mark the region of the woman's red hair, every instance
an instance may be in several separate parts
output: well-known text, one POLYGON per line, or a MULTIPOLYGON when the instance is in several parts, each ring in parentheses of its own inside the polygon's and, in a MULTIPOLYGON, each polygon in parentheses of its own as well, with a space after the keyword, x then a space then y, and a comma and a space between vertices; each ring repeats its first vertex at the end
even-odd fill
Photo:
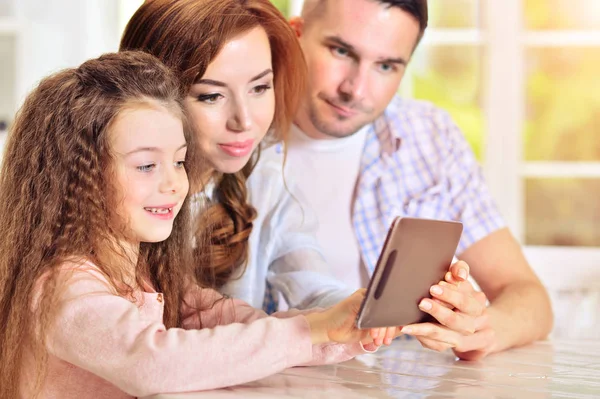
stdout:
MULTIPOLYGON (((121 39, 120 50, 141 50, 151 53, 176 72, 181 84, 182 94, 187 94, 191 86, 203 76, 208 66, 227 42, 253 28, 260 27, 265 30, 271 46, 276 104, 274 118, 271 131, 267 137, 269 141, 285 141, 306 85, 307 75, 303 54, 294 32, 282 14, 267 0, 148 0, 140 7, 130 20, 121 39)), ((259 157, 258 151, 243 170, 234 174, 219 174, 215 176, 216 189, 215 196, 217 201, 203 211, 199 218, 196 230, 197 249, 196 253, 197 275, 200 281, 209 286, 220 287, 236 274, 241 276, 248 257, 248 241, 257 212, 247 201, 246 181, 259 157)))

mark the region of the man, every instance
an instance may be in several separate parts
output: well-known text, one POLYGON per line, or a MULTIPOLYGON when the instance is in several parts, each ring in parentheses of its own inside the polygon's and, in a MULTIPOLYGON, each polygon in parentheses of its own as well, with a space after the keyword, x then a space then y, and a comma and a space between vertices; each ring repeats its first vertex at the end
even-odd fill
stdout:
POLYGON ((373 270, 391 220, 398 215, 457 220, 463 221, 464 229, 457 256, 461 261, 452 266, 446 282, 431 288, 434 300, 424 299, 420 308, 434 316, 440 323, 424 323, 405 327, 402 332, 415 336, 426 347, 441 350, 451 347, 458 357, 472 360, 545 337, 552 327, 552 313, 547 293, 528 264, 519 245, 504 223, 484 183, 479 166, 461 133, 446 113, 429 104, 400 98, 396 94, 407 65, 427 26, 427 5, 425 0, 306 0, 301 17, 292 21, 305 54, 310 77, 308 92, 297 117, 288 149, 286 179, 300 188, 319 220, 318 239, 335 276, 353 288, 365 286, 373 270), (477 293, 465 278, 469 271, 485 294, 477 293), (486 295, 491 306, 485 307, 486 295))

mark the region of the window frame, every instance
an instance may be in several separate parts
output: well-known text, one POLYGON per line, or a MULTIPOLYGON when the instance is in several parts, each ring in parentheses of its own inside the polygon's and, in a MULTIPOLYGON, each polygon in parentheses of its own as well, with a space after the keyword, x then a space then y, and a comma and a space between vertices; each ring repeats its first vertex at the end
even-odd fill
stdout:
MULTIPOLYGON (((525 220, 525 194, 524 189, 525 179, 539 177, 600 178, 600 162, 533 162, 524 160, 522 135, 525 118, 526 95, 525 90, 525 58, 527 49, 538 47, 600 46, 600 32, 576 31, 555 31, 551 30, 537 31, 527 30, 519 23, 507 23, 503 21, 522 21, 523 0, 485 1, 486 32, 488 53, 487 64, 487 81, 488 103, 486 109, 487 131, 484 169, 489 187, 515 236, 522 243, 524 238, 525 220), (494 149, 499 146, 500 152, 494 149), (503 18, 496 17, 503 14, 503 18)), ((583 285, 587 287, 591 285, 600 286, 600 281, 594 282, 593 274, 600 264, 600 247, 533 246, 525 244, 524 251, 533 267, 548 286, 565 289, 583 285)))

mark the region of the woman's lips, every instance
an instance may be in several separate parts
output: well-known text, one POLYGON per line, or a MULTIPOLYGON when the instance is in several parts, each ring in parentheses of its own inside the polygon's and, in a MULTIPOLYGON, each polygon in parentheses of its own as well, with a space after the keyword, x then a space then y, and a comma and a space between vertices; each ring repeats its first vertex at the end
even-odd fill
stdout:
POLYGON ((247 156, 251 152, 253 148, 254 140, 250 139, 245 141, 225 143, 218 144, 219 148, 228 155, 236 157, 242 157, 247 156))

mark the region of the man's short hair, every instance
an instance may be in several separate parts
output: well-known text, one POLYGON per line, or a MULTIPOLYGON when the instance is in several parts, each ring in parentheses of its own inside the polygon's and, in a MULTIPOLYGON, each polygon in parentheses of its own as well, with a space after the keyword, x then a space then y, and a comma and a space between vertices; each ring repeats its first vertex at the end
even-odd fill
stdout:
MULTIPOLYGON (((397 7, 410 14, 419 22, 420 28, 420 32, 417 43, 420 41, 428 24, 428 9, 427 0, 369 0, 371 1, 375 1, 389 7, 397 7)), ((313 19, 323 12, 323 8, 327 0, 306 0, 302 14, 307 24, 313 19)))

